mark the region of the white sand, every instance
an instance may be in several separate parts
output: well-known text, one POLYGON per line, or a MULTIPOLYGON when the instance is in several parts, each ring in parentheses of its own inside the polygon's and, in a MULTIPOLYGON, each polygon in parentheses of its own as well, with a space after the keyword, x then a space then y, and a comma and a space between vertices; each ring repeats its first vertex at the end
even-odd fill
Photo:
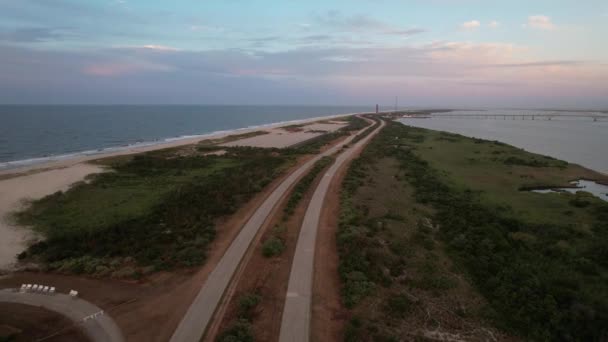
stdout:
POLYGON ((8 214, 21 208, 23 204, 24 200, 34 199, 38 199, 58 191, 62 191, 68 189, 70 185, 83 179, 87 175, 93 173, 103 171, 100 167, 88 164, 82 163, 64 168, 56 169, 9 179, 0 180, 0 269, 10 269, 14 264, 16 260, 16 255, 24 250, 28 241, 35 237, 32 231, 22 227, 16 227, 10 224, 7 216, 8 214))
POLYGON ((283 148, 291 146, 316 137, 324 134, 324 133, 310 131, 319 131, 332 132, 346 126, 346 124, 314 123, 312 124, 301 127, 301 131, 295 132, 290 132, 281 128, 277 128, 266 130, 269 134, 260 135, 244 139, 234 141, 221 145, 224 146, 246 146, 270 148, 283 148))
MULTIPOLYGON (((58 191, 66 190, 74 183, 84 179, 89 174, 104 171, 101 167, 85 163, 88 161, 108 157, 132 154, 198 143, 203 140, 220 138, 233 134, 238 134, 262 130, 259 128, 251 128, 187 139, 183 139, 156 145, 135 147, 115 152, 78 157, 18 168, 0 171, 0 177, 7 176, 11 177, 0 181, 0 269, 10 269, 16 261, 16 255, 24 250, 28 242, 36 236, 26 228, 13 226, 7 219, 7 215, 22 208, 24 200, 38 199, 58 191)), ((345 126, 345 122, 338 123, 317 123, 302 127, 304 131, 300 132, 290 132, 277 128, 294 123, 280 123, 267 126, 263 129, 271 133, 237 141, 225 146, 233 146, 287 147, 312 138, 322 134, 305 131, 313 130, 333 131, 345 126)), ((313 122, 356 114, 357 113, 337 115, 323 118, 313 118, 299 121, 300 123, 313 122)), ((214 153, 221 154, 222 150, 214 153)))
POLYGON ((329 123, 315 123, 305 126, 301 127, 306 131, 314 131, 312 130, 319 131, 333 132, 335 131, 346 126, 348 124, 346 123, 336 123, 333 122, 329 123))

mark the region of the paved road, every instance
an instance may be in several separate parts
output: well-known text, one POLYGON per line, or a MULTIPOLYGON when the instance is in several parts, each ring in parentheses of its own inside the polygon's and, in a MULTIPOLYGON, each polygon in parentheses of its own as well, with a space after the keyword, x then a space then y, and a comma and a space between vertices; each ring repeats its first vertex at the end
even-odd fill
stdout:
POLYGON ((321 158, 332 154, 340 150, 344 144, 349 143, 355 136, 351 136, 341 143, 318 155, 296 170, 275 189, 266 199, 247 222, 240 231, 207 279, 200 291, 178 326, 170 341, 175 342, 199 342, 204 335, 213 316, 224 294, 242 259, 254 238, 274 208, 293 184, 321 158))
POLYGON ((86 301, 79 298, 73 298, 64 294, 60 294, 48 295, 32 293, 20 293, 13 289, 4 289, 0 291, 0 302, 16 303, 40 307, 59 313, 70 319, 76 324, 80 325, 87 336, 94 342, 122 342, 124 339, 120 330, 111 317, 106 314, 98 307, 86 301))
POLYGON ((383 128, 385 124, 383 120, 380 126, 352 147, 337 157, 336 161, 327 171, 314 192, 304 217, 298 239, 291 270, 285 304, 283 311, 279 342, 308 342, 310 338, 311 305, 314 268, 314 259, 316 238, 321 212, 329 186, 336 173, 344 163, 353 157, 357 151, 361 148, 376 134, 383 128))

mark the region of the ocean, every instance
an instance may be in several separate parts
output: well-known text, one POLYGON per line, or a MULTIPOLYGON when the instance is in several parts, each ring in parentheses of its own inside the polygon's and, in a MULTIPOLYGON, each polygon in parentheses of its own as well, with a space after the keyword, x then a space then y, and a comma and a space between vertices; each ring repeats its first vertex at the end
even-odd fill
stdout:
POLYGON ((53 106, 0 105, 0 170, 74 157, 81 155, 90 155, 115 151, 136 146, 143 146, 244 128, 251 128, 281 122, 288 122, 318 117, 359 112, 368 112, 376 109, 371 107, 351 106, 215 106, 211 105, 189 106, 170 105, 166 106, 83 106, 79 105, 53 106))
POLYGON ((455 111, 451 113, 441 113, 442 115, 467 114, 481 115, 488 114, 504 115, 539 114, 565 114, 582 115, 578 117, 554 117, 550 120, 541 117, 531 120, 495 118, 465 118, 433 117, 426 119, 417 119, 407 118, 400 121, 408 125, 460 134, 466 136, 499 141, 536 153, 549 156, 581 165, 593 170, 608 174, 608 116, 596 122, 583 115, 589 113, 509 110, 489 110, 485 111, 455 111))

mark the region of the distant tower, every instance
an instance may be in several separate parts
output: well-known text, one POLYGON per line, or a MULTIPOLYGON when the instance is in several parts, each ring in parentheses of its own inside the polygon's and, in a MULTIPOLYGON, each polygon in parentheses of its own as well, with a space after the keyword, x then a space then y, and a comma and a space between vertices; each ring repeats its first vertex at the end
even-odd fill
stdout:
POLYGON ((395 106, 394 111, 397 112, 398 110, 398 96, 396 96, 395 99, 395 106))
POLYGON ((380 113, 379 112, 379 107, 377 103, 376 105, 376 114, 380 113))

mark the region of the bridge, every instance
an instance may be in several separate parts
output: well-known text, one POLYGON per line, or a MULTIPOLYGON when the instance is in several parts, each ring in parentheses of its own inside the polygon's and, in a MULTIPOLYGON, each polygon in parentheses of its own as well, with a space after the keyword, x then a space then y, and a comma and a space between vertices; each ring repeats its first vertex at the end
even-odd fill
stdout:
POLYGON ((581 113, 574 114, 544 113, 539 113, 531 114, 527 113, 517 114, 496 114, 474 113, 433 114, 429 117, 436 118, 454 118, 477 119, 516 120, 549 120, 563 118, 567 118, 588 119, 595 122, 600 121, 608 121, 608 114, 605 114, 593 112, 586 113, 581 113))

